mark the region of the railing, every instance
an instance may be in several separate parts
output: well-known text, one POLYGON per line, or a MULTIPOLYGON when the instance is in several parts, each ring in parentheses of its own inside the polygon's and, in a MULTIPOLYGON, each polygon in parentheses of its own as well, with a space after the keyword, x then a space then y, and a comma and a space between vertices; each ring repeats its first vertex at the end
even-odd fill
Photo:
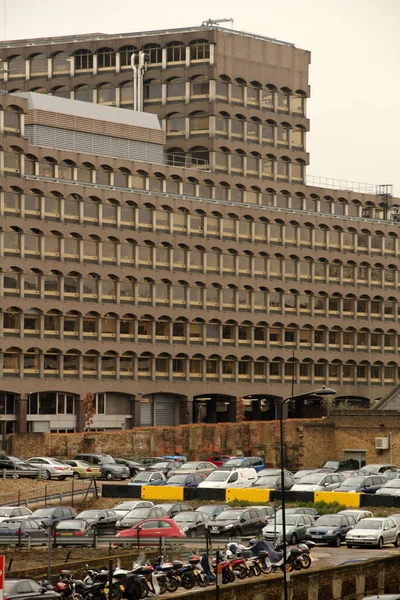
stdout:
POLYGON ((377 186, 373 184, 368 183, 356 182, 338 179, 328 178, 310 175, 306 175, 306 185, 346 191, 355 191, 355 192, 372 194, 377 195, 377 186))
POLYGON ((184 155, 165 154, 164 157, 166 165, 170 166, 188 168, 203 170, 210 170, 209 162, 206 160, 184 155))
POLYGON ((26 506, 24 507, 43 505, 59 505, 68 500, 73 504, 75 498, 82 496, 85 498, 89 496, 98 498, 99 492, 99 488, 93 480, 87 481, 77 481, 73 480, 67 483, 57 482, 57 484, 51 484, 40 487, 21 490, 0 495, 0 505, 7 506, 26 506))

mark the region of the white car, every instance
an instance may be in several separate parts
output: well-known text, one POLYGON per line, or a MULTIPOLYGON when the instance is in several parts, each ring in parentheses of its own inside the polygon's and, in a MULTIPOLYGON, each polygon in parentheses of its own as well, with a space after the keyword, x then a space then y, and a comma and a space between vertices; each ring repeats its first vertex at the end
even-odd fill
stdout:
POLYGON ((400 532, 398 526, 394 520, 390 518, 366 518, 359 521, 353 529, 347 533, 345 541, 348 548, 355 546, 369 546, 381 548, 386 544, 393 543, 395 547, 398 547, 400 542, 400 532))
POLYGON ((130 511, 136 508, 145 508, 154 506, 153 502, 147 501, 135 500, 137 501, 126 501, 121 503, 117 505, 113 508, 111 510, 116 513, 119 517, 121 519, 130 511))
POLYGON ((37 466, 39 469, 39 476, 43 479, 48 480, 52 478, 56 478, 60 480, 64 480, 68 477, 73 477, 73 470, 70 465, 68 465, 57 460, 57 459, 45 457, 34 457, 27 460, 26 462, 33 465, 37 466))
POLYGON ((208 477, 197 486, 199 488, 222 488, 224 489, 232 487, 236 488, 239 487, 246 488, 256 481, 257 474, 254 468, 247 468, 231 470, 225 469, 223 467, 213 471, 208 477))
POLYGON ((299 480, 294 484, 290 491, 321 491, 325 490, 328 491, 335 490, 346 478, 340 473, 333 473, 313 472, 315 473, 310 473, 299 480))
POLYGON ((7 519, 23 520, 27 519, 32 515, 32 511, 27 508, 23 507, 18 507, 0 506, 0 523, 7 519))
POLYGON ((347 509, 340 511, 336 514, 348 516, 352 516, 355 520, 357 522, 358 522, 362 519, 367 518, 371 518, 373 517, 373 513, 367 510, 357 509, 347 509))

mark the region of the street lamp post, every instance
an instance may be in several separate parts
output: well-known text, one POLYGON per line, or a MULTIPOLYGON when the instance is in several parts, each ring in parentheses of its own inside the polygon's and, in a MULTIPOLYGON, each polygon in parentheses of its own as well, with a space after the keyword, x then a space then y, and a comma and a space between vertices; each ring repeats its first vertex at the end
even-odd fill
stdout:
POLYGON ((282 527, 283 555, 283 570, 284 592, 284 600, 288 600, 287 573, 286 546, 286 520, 285 511, 286 505, 284 479, 284 448, 283 425, 283 408, 285 403, 291 400, 317 399, 324 396, 337 394, 335 390, 323 387, 308 393, 299 394, 295 396, 293 395, 285 399, 279 400, 279 410, 280 436, 280 468, 281 490, 282 527))

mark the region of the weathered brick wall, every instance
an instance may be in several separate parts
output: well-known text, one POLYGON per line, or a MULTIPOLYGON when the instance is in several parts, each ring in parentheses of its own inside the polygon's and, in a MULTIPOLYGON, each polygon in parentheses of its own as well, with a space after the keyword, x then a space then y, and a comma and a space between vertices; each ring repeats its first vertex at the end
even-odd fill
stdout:
MULTIPOLYGON (((92 432, 72 434, 14 434, 10 436, 8 452, 24 458, 37 455, 71 457, 80 452, 104 452, 112 455, 138 458, 148 455, 160 455, 178 452, 192 459, 206 458, 210 454, 221 452, 236 455, 261 455, 269 466, 279 465, 279 421, 184 425, 177 427, 147 427, 115 432, 92 432)), ((287 468, 293 470, 303 467, 320 467, 326 460, 342 458, 344 449, 365 450, 368 463, 381 462, 393 462, 400 465, 400 414, 393 411, 343 411, 332 413, 329 418, 315 419, 291 419, 284 422, 284 437, 287 468), (390 433, 392 438, 392 451, 379 451, 375 450, 375 437, 387 437, 390 433)))

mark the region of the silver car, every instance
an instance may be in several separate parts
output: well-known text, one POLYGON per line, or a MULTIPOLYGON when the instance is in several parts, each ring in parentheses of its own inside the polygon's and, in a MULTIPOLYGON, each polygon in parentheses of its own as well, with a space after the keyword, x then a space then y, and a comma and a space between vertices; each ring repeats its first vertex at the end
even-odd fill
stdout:
POLYGON ((394 479, 387 481, 383 486, 376 491, 376 495, 391 496, 400 496, 400 479, 394 479))
POLYGON ((60 480, 64 480, 68 477, 73 477, 73 469, 68 465, 56 459, 47 457, 34 457, 27 460, 26 462, 35 466, 39 467, 39 476, 43 479, 48 480, 52 478, 56 478, 60 480))
POLYGON ((291 491, 311 491, 334 490, 346 479, 341 473, 331 473, 315 472, 307 475, 296 482, 291 489, 291 491))
POLYGON ((176 469, 170 470, 168 473, 168 478, 176 474, 203 474, 207 476, 215 470, 216 466, 209 462, 203 461, 190 461, 185 463, 180 467, 176 469))
POLYGON ((118 514, 119 518, 122 519, 127 513, 136 508, 143 508, 155 506, 153 502, 149 501, 135 500, 137 501, 126 501, 116 505, 111 510, 118 514))
POLYGON ((355 546, 368 546, 381 548, 386 544, 393 543, 395 547, 398 547, 400 542, 400 535, 399 528, 395 521, 390 518, 366 518, 359 521, 353 529, 347 533, 345 542, 348 548, 355 546))
POLYGON ((347 509, 340 511, 336 514, 348 516, 352 516, 355 520, 357 522, 358 522, 362 519, 367 518, 371 518, 373 517, 373 513, 371 511, 359 509, 347 509))

